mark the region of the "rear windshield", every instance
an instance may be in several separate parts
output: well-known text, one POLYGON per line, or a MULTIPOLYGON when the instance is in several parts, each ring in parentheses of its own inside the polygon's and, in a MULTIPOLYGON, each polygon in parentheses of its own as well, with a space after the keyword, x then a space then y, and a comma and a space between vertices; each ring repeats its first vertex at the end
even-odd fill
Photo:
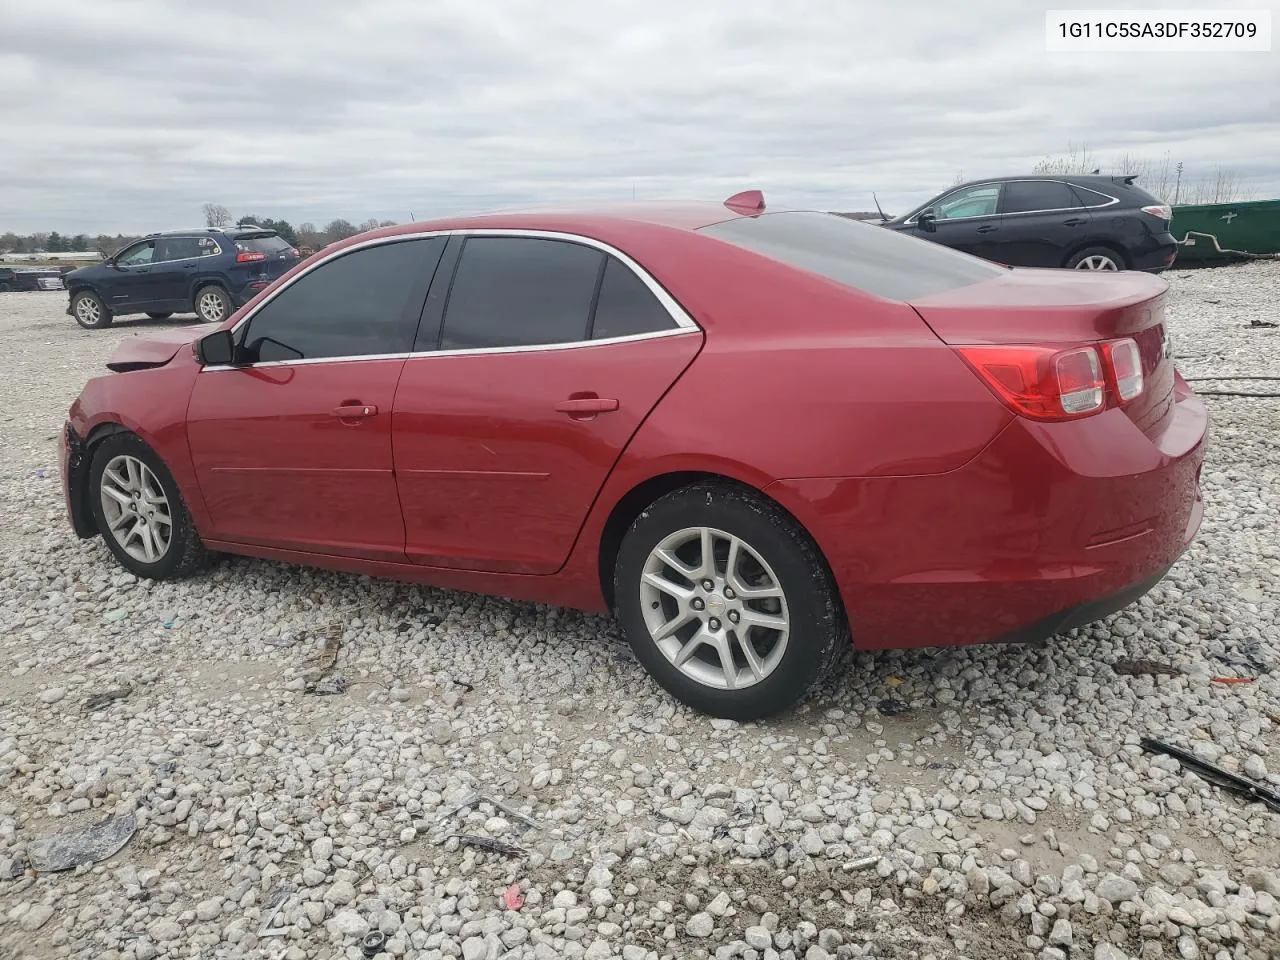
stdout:
POLYGON ((282 252, 292 249, 290 244, 278 235, 274 234, 259 234, 237 237, 235 240, 237 249, 242 252, 260 252, 269 254, 282 252))
POLYGON ((817 274, 847 286, 890 300, 905 301, 966 286, 1003 274, 1004 268, 929 241, 916 239, 886 228, 826 213, 814 212, 784 212, 753 217, 742 217, 701 228, 701 232, 742 247, 785 264, 817 274))

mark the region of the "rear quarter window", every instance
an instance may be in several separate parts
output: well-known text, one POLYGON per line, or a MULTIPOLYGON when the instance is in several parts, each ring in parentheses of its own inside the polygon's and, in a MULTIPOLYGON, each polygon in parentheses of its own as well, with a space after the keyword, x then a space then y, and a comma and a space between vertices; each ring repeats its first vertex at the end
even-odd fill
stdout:
POLYGON ((260 252, 269 254, 282 252, 292 249, 290 244, 278 235, 270 234, 268 235, 256 235, 245 237, 237 237, 235 241, 237 250, 241 252, 260 252))
POLYGON ((932 242, 907 236, 890 229, 819 212, 785 212, 754 217, 743 217, 700 228, 701 233, 741 247, 784 264, 819 275, 846 286, 886 299, 905 301, 967 286, 1003 274, 1005 268, 932 242))

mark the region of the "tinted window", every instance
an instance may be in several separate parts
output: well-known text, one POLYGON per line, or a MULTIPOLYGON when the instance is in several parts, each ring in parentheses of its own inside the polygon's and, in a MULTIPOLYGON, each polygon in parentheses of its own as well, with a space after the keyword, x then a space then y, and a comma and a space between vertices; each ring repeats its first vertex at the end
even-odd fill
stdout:
MULTIPOLYGON (((1082 199, 1086 206, 1108 205, 1113 203, 1113 198, 1085 187, 1076 186, 1075 189, 1082 199)), ((1158 202, 1153 199, 1151 202, 1158 202)))
POLYGON ((1000 190, 1000 185, 982 185, 963 189, 944 198, 936 207, 938 219, 950 219, 992 215, 996 214, 1000 190))
POLYGON ((168 261, 200 257, 209 248, 201 246, 203 241, 211 242, 209 238, 185 237, 161 238, 157 243, 156 261, 168 261))
POLYGON ((449 294, 441 340, 441 349, 464 349, 537 345, 579 341, 587 337, 591 308, 604 255, 601 251, 581 244, 555 240, 508 237, 470 237, 465 243, 449 294))
POLYGON ((292 249, 289 243, 276 234, 267 234, 242 237, 237 237, 235 241, 237 250, 243 252, 250 252, 277 253, 292 249))
POLYGON ((155 241, 146 241, 128 249, 117 261, 119 265, 129 266, 147 264, 153 261, 155 250, 155 241))
POLYGON ((609 256, 595 309, 592 336, 596 339, 642 334, 674 328, 676 324, 670 314, 644 282, 635 272, 614 257, 609 256))
POLYGON ((1059 210, 1075 208, 1080 204, 1070 186, 1062 182, 1046 181, 1012 181, 1004 184, 1004 198, 1002 211, 1008 213, 1059 210))
POLYGON ((821 275, 837 282, 887 299, 908 300, 961 287, 1003 274, 1004 268, 931 242, 911 237, 889 229, 829 214, 812 212, 788 212, 738 218, 703 228, 701 232, 738 245, 788 265, 821 275))
POLYGON ((391 354, 408 352, 425 292, 446 241, 443 237, 388 243, 345 254, 307 273, 265 305, 251 319, 243 342, 249 360, 256 361, 391 354))

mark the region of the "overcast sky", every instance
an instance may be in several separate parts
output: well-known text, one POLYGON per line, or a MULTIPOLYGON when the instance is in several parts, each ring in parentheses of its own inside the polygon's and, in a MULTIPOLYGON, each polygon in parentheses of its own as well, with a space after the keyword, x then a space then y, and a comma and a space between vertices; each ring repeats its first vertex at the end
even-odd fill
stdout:
MULTIPOLYGON (((1069 3, 931 0, 612 0, 97 0, 0 0, 0 231, 129 232, 198 224, 205 201, 293 222, 407 218, 559 200, 722 198, 739 189, 761 187, 770 203, 844 210, 870 209, 873 189, 889 213, 927 199, 962 172, 971 177, 1028 171, 1038 159, 1083 142, 1103 159, 1126 152, 1183 160, 1189 179, 1223 165, 1240 171, 1258 197, 1280 196, 1280 53, 1046 54, 1043 11, 1069 3)), ((1112 3, 1114 7, 1266 7, 1254 0, 1112 3)))

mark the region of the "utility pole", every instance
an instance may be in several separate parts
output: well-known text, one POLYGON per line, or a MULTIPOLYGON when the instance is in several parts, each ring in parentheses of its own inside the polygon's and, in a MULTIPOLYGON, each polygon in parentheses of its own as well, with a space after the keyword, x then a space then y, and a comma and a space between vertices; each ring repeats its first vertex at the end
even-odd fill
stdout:
POLYGON ((1176 166, 1175 196, 1173 200, 1173 204, 1177 205, 1180 195, 1180 182, 1183 170, 1183 162, 1179 161, 1176 166))

